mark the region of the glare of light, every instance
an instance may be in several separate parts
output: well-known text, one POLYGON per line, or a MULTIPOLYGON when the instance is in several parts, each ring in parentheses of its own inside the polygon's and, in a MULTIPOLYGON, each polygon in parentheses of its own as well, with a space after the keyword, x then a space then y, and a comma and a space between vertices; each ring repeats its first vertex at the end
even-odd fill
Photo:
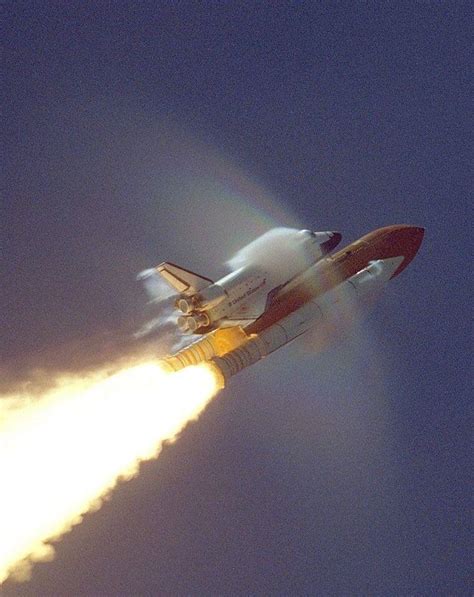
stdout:
POLYGON ((2 480, 0 498, 0 584, 10 575, 20 581, 29 577, 31 562, 52 559, 54 551, 49 542, 58 538, 81 520, 83 513, 99 508, 103 500, 120 478, 129 478, 135 474, 141 461, 155 457, 165 440, 173 440, 188 422, 197 417, 220 388, 212 370, 204 365, 188 368, 175 374, 164 373, 155 361, 126 367, 110 376, 105 372, 84 378, 71 378, 59 380, 53 389, 37 397, 17 396, 0 397, 0 468, 2 480))

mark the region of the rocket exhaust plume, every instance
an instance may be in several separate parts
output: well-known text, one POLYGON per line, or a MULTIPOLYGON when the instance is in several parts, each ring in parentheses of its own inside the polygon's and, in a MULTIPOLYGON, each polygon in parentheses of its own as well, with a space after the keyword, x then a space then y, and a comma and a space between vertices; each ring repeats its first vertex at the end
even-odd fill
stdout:
POLYGON ((0 502, 0 585, 9 577, 19 580, 28 579, 32 562, 49 560, 54 557, 54 550, 50 543, 79 523, 86 512, 97 509, 118 480, 135 476, 140 462, 157 456, 164 441, 173 441, 189 421, 196 419, 221 386, 211 368, 205 365, 190 367, 176 374, 165 373, 154 360, 129 364, 111 375, 106 370, 89 376, 58 379, 54 388, 39 396, 15 395, 0 397, 0 470, 3 478, 0 502))

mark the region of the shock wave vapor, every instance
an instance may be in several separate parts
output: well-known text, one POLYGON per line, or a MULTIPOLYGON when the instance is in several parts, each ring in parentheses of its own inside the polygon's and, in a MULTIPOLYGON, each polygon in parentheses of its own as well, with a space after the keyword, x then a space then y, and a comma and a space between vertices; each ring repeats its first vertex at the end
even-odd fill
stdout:
POLYGON ((203 362, 209 362, 223 385, 236 373, 258 361, 311 329, 316 336, 320 334, 321 345, 347 318, 349 308, 373 301, 388 282, 402 272, 414 258, 422 242, 425 229, 408 225, 393 225, 375 230, 337 252, 332 253, 342 239, 339 232, 292 231, 291 235, 279 236, 278 229, 266 233, 241 250, 240 255, 253 254, 254 260, 238 259, 230 262, 234 267, 233 271, 216 282, 171 263, 165 262, 140 274, 146 286, 153 287, 153 277, 160 276, 178 293, 175 301, 176 323, 182 333, 201 336, 194 343, 162 360, 162 365, 170 371, 177 371, 185 367, 203 362))

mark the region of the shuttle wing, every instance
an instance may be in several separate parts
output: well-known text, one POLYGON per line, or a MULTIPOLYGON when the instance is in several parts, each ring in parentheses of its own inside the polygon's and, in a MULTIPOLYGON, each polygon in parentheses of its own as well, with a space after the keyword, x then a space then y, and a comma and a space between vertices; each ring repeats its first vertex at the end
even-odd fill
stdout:
POLYGON ((259 295, 253 299, 251 299, 242 303, 238 310, 234 311, 228 321, 245 321, 247 322, 256 320, 273 304, 286 284, 282 284, 274 288, 267 294, 259 295))
POLYGON ((264 294, 252 300, 246 301, 241 304, 237 310, 233 311, 231 316, 227 318, 229 322, 234 321, 253 321, 262 315, 265 310, 267 302, 267 298, 264 294))

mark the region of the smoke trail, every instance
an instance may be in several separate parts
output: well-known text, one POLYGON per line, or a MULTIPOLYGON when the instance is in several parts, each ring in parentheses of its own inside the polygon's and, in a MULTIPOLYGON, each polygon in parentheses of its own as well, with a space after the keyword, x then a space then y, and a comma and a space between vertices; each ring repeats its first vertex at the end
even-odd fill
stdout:
POLYGON ((205 366, 191 367, 173 375, 164 373, 154 361, 144 361, 123 367, 112 375, 106 370, 82 378, 77 376, 57 380, 54 388, 39 396, 15 395, 0 397, 0 469, 2 473, 2 491, 0 501, 0 583, 10 576, 19 580, 28 579, 32 562, 54 558, 54 550, 50 543, 79 523, 83 514, 100 506, 103 500, 118 481, 136 475, 140 461, 157 456, 164 441, 174 440, 186 424, 197 417, 218 390, 217 383, 210 369, 205 366))

